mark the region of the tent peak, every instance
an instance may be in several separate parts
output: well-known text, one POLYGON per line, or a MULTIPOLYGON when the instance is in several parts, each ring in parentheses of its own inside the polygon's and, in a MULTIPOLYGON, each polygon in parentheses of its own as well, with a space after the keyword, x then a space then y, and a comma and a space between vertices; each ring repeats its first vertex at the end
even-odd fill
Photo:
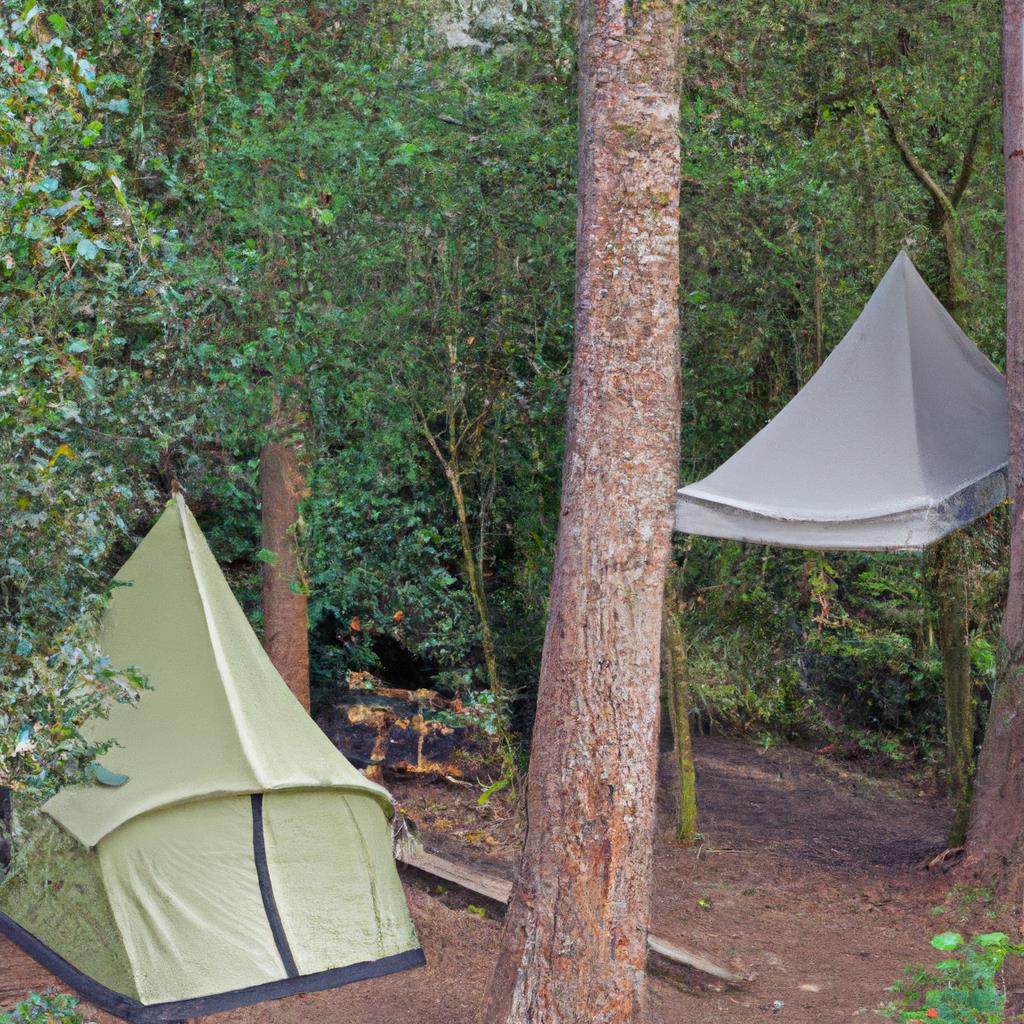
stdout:
POLYGON ((231 590, 182 494, 178 492, 114 579, 126 585, 116 588, 100 625, 99 643, 114 664, 137 666, 153 684, 136 705, 116 705, 108 719, 89 723, 85 731, 98 742, 112 737, 117 743, 104 757, 104 767, 129 779, 120 788, 73 786, 61 791, 44 806, 47 812, 90 848, 129 820, 155 810, 216 795, 261 793, 290 789, 342 788, 369 791, 389 814, 392 806, 388 791, 362 776, 342 755, 298 703, 271 662, 231 590))

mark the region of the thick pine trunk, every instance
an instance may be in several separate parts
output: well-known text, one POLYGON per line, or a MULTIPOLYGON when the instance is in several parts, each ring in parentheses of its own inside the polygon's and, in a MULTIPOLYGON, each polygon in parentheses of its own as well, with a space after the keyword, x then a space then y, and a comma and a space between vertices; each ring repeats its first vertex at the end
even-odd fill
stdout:
POLYGON ((1007 256, 1007 373, 1009 396, 1009 484, 1013 505, 1011 520, 1009 588, 1003 626, 1004 658, 1002 676, 992 703, 978 767, 975 796, 968 841, 970 857, 984 878, 997 880, 1002 895, 1019 919, 1024 898, 1024 0, 1006 0, 1003 15, 1003 122, 1007 256))
POLYGON ((678 24, 675 0, 629 5, 620 0, 583 0, 578 9, 580 143, 578 184, 576 334, 568 413, 561 511, 528 780, 528 830, 484 1016, 488 1024, 642 1024, 647 1018, 645 946, 650 904, 659 689, 659 642, 663 579, 669 553, 673 495, 677 481, 680 398, 678 287, 679 103, 677 73, 678 24))
POLYGON ((262 508, 262 546, 276 556, 273 564, 265 563, 263 567, 262 603, 264 620, 264 646, 273 663, 307 712, 310 706, 307 596, 296 532, 299 519, 299 504, 306 493, 303 467, 295 445, 286 439, 269 441, 260 453, 260 481, 262 508))

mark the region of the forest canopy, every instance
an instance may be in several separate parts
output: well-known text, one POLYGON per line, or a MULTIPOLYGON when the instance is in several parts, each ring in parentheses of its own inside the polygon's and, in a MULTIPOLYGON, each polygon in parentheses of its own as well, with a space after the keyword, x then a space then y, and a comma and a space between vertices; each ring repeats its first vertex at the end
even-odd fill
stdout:
MULTIPOLYGON (((564 416, 573 330, 576 104, 570 10, 553 2, 487 5, 475 14, 415 0, 393 3, 60 2, 4 3, 0 39, 0 539, 0 597, 3 603, 0 781, 47 794, 90 760, 76 727, 112 699, 133 700, 144 679, 105 660, 90 638, 111 576, 179 484, 257 627, 261 626, 259 456, 281 403, 303 409, 288 427, 307 470, 298 537, 309 604, 313 706, 329 704, 350 671, 368 670, 399 686, 430 685, 471 702, 498 693, 520 731, 531 719, 557 520, 564 416)), ((796 393, 848 328, 892 258, 903 247, 979 347, 1001 367, 1005 292, 998 87, 998 5, 992 0, 741 3, 688 5, 682 91, 682 321, 684 390, 682 483, 702 477, 753 435, 796 393)), ((801 738, 886 757, 935 757, 942 744, 942 671, 919 556, 795 553, 677 536, 694 699, 701 722, 762 738, 801 738)), ((968 532, 969 643, 978 694, 994 683, 1004 582, 1005 513, 999 509, 968 532)))

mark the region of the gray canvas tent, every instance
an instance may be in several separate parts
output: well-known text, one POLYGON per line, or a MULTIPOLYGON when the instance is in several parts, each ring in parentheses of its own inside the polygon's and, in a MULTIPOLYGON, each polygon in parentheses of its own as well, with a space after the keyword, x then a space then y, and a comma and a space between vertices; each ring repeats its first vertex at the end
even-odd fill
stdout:
POLYGON ((27 824, 25 861, 0 886, 0 930, 91 1002, 130 1021, 177 1021, 284 995, 331 987, 420 965, 423 960, 393 859, 389 820, 395 811, 388 793, 353 769, 302 709, 266 656, 184 501, 178 494, 120 572, 100 629, 100 645, 115 665, 137 665, 153 684, 137 706, 121 705, 89 728, 94 739, 116 738, 117 744, 103 758, 103 784, 67 788, 43 806, 45 814, 27 824))
POLYGON ((967 337, 928 288, 905 252, 899 253, 850 331, 791 402, 742 448, 709 476, 678 491, 675 529, 695 534, 799 548, 874 550, 920 549, 987 512, 1007 497, 1007 401, 1005 379, 967 337))

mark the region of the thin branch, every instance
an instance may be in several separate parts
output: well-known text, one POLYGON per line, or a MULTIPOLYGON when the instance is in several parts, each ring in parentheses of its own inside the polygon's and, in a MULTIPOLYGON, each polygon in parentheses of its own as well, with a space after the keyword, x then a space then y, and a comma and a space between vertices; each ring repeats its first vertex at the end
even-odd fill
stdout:
POLYGON ((954 208, 958 207, 971 179, 982 130, 991 115, 991 107, 987 104, 979 115, 974 124, 967 148, 963 157, 960 173, 954 186, 950 197, 951 203, 954 208))
POLYGON ((414 413, 420 424, 423 433, 432 451, 438 460, 448 478, 454 480, 456 475, 452 466, 444 456, 430 427, 426 416, 418 404, 413 400, 412 402, 414 413))
POLYGON ((931 196, 939 208, 948 216, 953 216, 954 205, 945 191, 931 176, 916 156, 876 91, 875 97, 879 110, 904 163, 931 196))

